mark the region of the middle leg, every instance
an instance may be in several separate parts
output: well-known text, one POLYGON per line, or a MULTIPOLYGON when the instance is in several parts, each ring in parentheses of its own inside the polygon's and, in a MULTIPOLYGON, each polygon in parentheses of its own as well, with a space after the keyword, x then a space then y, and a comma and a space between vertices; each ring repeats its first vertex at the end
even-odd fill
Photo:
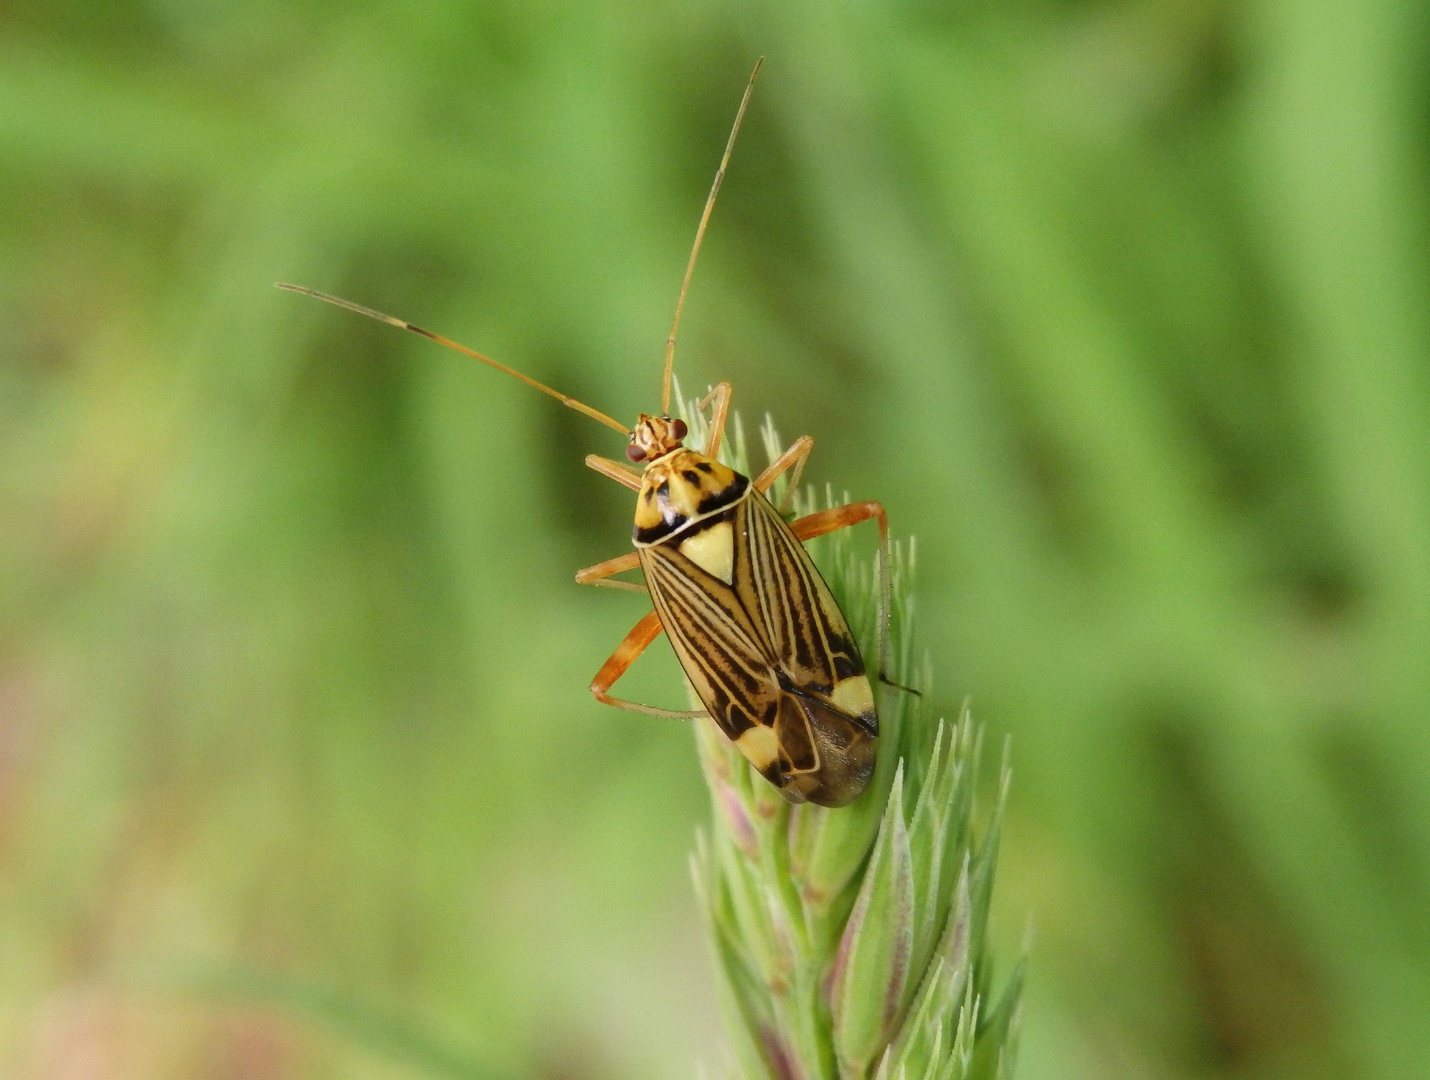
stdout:
POLYGON ((762 472, 754 481, 754 487, 762 493, 766 493, 779 477, 793 466, 794 472, 789 479, 778 509, 784 512, 793 499, 805 464, 814 444, 813 438, 806 435, 799 438, 762 472))
POLYGON ((649 591, 644 584, 613 579, 613 575, 639 568, 639 556, 637 552, 631 552, 576 571, 575 579, 577 583, 611 587, 644 593, 649 591))

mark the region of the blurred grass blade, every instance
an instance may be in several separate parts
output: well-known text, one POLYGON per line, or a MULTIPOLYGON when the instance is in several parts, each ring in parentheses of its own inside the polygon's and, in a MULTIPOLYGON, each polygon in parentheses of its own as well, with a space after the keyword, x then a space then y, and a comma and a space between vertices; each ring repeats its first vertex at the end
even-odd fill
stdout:
POLYGON ((480 1065, 461 1050, 425 1032, 407 1021, 326 986, 251 969, 229 968, 184 979, 181 985, 213 997, 236 999, 263 1006, 288 1015, 317 1022, 358 1046, 444 1080, 511 1080, 510 1076, 480 1065))

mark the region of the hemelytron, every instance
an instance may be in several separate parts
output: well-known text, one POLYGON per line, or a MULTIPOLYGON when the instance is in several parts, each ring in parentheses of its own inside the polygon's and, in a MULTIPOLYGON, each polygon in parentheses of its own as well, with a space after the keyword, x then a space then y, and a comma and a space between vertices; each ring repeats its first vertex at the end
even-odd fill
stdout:
POLYGON ((634 551, 578 571, 577 582, 648 592, 654 609, 641 619, 602 666, 589 688, 601 702, 644 713, 679 718, 710 716, 754 767, 791 801, 843 806, 862 794, 874 769, 879 728, 873 688, 853 634, 801 541, 873 518, 879 524, 880 674, 888 671, 889 588, 887 518, 879 502, 851 503, 787 522, 765 494, 788 471, 792 494, 814 441, 802 436, 753 480, 717 460, 731 400, 731 386, 721 381, 697 406, 710 412, 707 440, 699 450, 685 446, 686 422, 669 416, 676 332, 699 250, 762 60, 751 74, 697 229, 665 349, 660 414, 640 414, 634 429, 467 347, 395 317, 301 286, 279 285, 419 334, 506 372, 627 436, 626 458, 640 470, 591 454, 586 465, 638 493, 633 528, 634 551), (612 697, 612 686, 664 629, 704 710, 669 710, 612 697), (614 575, 640 568, 644 584, 617 579, 614 575))

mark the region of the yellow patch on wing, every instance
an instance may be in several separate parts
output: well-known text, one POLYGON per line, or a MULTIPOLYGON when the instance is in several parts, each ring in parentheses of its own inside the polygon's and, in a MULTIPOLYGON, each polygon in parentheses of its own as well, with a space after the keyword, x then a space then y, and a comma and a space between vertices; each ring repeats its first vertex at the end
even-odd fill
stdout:
POLYGON ((865 675, 847 677, 835 686, 830 696, 831 703, 842 711, 852 716, 860 716, 874 710, 874 699, 870 682, 865 675))
POLYGON ((778 740, 772 728, 760 725, 756 725, 743 733, 736 741, 737 747, 756 769, 762 771, 766 770, 778 759, 779 751, 778 740))
POLYGON ((728 521, 723 521, 699 532, 685 540, 678 546, 681 553, 705 571, 728 585, 733 583, 733 564, 734 548, 732 524, 728 521))

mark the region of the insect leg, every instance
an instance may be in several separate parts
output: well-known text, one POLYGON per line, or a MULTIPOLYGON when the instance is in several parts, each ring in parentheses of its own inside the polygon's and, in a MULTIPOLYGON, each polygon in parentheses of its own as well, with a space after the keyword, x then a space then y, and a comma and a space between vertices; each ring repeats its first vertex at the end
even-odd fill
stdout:
POLYGON ((641 490, 641 479, 638 474, 617 462, 591 453, 585 459, 585 464, 595 471, 637 492, 641 490))
POLYGON ((787 483, 784 496, 778 509, 784 512, 798 489, 798 483, 808 456, 812 450, 815 441, 809 436, 801 436, 757 477, 754 482, 755 489, 762 493, 767 492, 777 479, 792 467, 794 471, 787 483))
POLYGON ((663 629, 657 612, 652 610, 637 623, 602 666, 590 685, 591 693, 603 703, 627 710, 661 717, 677 719, 691 719, 706 716, 706 711, 675 711, 627 701, 609 696, 608 692, 619 678, 628 670, 633 662, 655 639, 663 629))
POLYGON ((873 518, 877 520, 879 530, 878 571, 880 580, 879 647, 880 680, 888 685, 919 695, 919 691, 895 682, 887 676, 890 670, 890 654, 889 625, 891 606, 891 582, 889 568, 889 546, 887 516, 881 504, 875 501, 865 501, 819 511, 791 523, 791 529, 802 542, 873 518))
POLYGON ((706 457, 717 458, 732 397, 732 385, 727 381, 721 381, 697 404, 697 411, 702 411, 708 407, 712 408, 706 443, 703 452, 706 457))
POLYGON ((611 587, 644 593, 649 592, 644 584, 612 579, 612 575, 635 569, 639 566, 639 555, 635 552, 631 552, 576 571, 575 579, 577 583, 611 587))

